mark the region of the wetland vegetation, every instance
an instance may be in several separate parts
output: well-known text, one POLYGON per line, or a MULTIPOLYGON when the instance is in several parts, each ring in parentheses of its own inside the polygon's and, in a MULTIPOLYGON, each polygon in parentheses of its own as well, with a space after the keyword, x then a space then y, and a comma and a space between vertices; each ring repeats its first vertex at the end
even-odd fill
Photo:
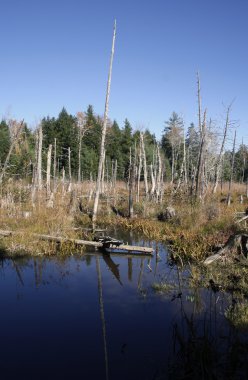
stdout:
MULTIPOLYGON (((198 103, 198 127, 191 123, 185 136, 183 119, 174 112, 166 123, 161 141, 144 128, 134 131, 126 118, 123 129, 108 119, 109 81, 104 116, 94 115, 92 106, 74 116, 68 114, 64 108, 57 118, 44 118, 35 130, 30 130, 25 123, 10 119, 2 121, 0 125, 0 235, 1 281, 7 292, 0 295, 7 306, 1 316, 1 324, 8 326, 9 333, 3 336, 4 342, 1 354, 3 374, 11 373, 13 379, 19 371, 27 378, 27 357, 20 353, 22 344, 32 359, 31 368, 36 369, 42 365, 41 373, 35 378, 44 378, 49 367, 52 379, 55 373, 60 373, 60 378, 80 375, 94 378, 201 379, 237 379, 248 375, 246 362, 248 317, 247 242, 246 226, 248 199, 248 149, 243 143, 236 149, 236 130, 233 136, 230 121, 231 106, 227 107, 223 128, 214 128, 206 112, 201 109, 200 79, 197 75, 198 103), (105 229, 117 239, 154 248, 154 257, 120 256, 97 252, 79 244, 78 240, 94 241, 96 228, 105 229), (233 137, 231 149, 227 149, 227 135, 233 137), (9 358, 14 356, 17 364, 11 369, 9 358), (24 335, 29 333, 32 329, 31 337, 24 343, 24 335), (15 326, 7 324, 10 314, 15 326), (101 364, 97 368, 94 364, 96 356, 101 364), (103 291, 103 280, 107 282, 103 291)), ((113 58, 114 32, 111 63, 113 58)))

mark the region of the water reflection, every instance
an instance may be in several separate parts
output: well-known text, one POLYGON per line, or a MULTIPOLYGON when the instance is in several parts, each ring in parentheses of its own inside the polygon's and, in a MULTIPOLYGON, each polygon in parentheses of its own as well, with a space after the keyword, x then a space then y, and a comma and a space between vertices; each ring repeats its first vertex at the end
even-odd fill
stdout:
MULTIPOLYGON (((239 332, 230 326, 224 316, 225 309, 232 301, 231 296, 224 293, 201 289, 196 281, 191 281, 187 271, 168 265, 167 252, 163 246, 154 244, 156 251, 153 258, 116 255, 103 255, 98 252, 88 252, 81 256, 38 258, 26 258, 2 261, 0 268, 1 339, 0 354, 0 371, 2 379, 69 379, 156 379, 231 379, 247 378, 247 332, 239 332), (152 284, 161 281, 169 284, 167 294, 158 294, 153 291, 152 284)), ((140 239, 133 235, 133 241, 127 233, 119 238, 137 245, 140 239)))

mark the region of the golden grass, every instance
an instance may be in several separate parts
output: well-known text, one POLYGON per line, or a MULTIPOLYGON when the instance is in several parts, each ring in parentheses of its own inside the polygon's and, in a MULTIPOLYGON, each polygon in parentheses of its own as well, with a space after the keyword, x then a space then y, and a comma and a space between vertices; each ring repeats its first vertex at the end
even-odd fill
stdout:
MULTIPOLYGON (((152 240, 165 242, 172 245, 174 258, 178 257, 182 260, 190 258, 199 261, 203 260, 216 244, 224 243, 232 233, 236 231, 237 227, 234 223, 234 214, 238 211, 243 211, 247 204, 239 205, 239 194, 245 194, 245 185, 234 184, 233 202, 229 207, 221 200, 224 196, 220 193, 213 196, 208 194, 203 204, 192 202, 185 193, 179 193, 172 199, 170 184, 166 189, 163 205, 144 198, 138 203, 134 203, 134 208, 137 216, 131 220, 127 218, 118 218, 111 212, 110 205, 114 203, 116 207, 127 213, 127 204, 128 194, 126 184, 119 181, 115 189, 106 186, 107 193, 110 197, 109 202, 106 197, 102 197, 99 209, 98 222, 100 226, 114 225, 118 224, 122 227, 139 232, 145 237, 152 240), (158 213, 164 210, 169 205, 176 209, 176 217, 166 222, 160 222, 155 219, 158 213)), ((28 252, 38 252, 51 254, 56 248, 50 243, 34 241, 33 233, 38 233, 71 238, 79 238, 78 233, 72 228, 80 226, 90 227, 91 221, 87 215, 80 213, 77 200, 81 199, 82 204, 88 209, 92 209, 93 201, 89 202, 88 197, 93 184, 88 181, 81 184, 73 184, 73 189, 75 196, 72 201, 72 193, 62 193, 62 187, 59 187, 55 195, 54 208, 47 208, 48 202, 45 191, 39 192, 34 207, 31 202, 31 189, 21 182, 16 183, 12 182, 8 183, 2 191, 0 214, 0 229, 18 231, 18 234, 8 238, 4 238, 4 246, 13 251, 17 247, 28 252), (24 217, 27 210, 31 213, 28 217, 24 217)), ((222 188, 226 191, 226 185, 222 188)))

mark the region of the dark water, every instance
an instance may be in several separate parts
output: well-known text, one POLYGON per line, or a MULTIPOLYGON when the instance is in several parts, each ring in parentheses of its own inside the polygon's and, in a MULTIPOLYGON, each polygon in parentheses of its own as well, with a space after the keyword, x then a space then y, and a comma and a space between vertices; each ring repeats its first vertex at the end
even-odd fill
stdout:
MULTIPOLYGON (((185 280, 185 273, 167 264, 167 250, 159 245, 153 259, 112 256, 104 258, 101 254, 91 254, 80 257, 74 255, 62 258, 35 258, 2 261, 0 269, 0 379, 143 379, 247 379, 247 333, 237 331, 229 325, 224 316, 225 309, 231 302, 230 296, 222 293, 199 289, 185 280), (165 296, 153 292, 152 284, 163 280, 171 283, 172 287, 165 296)), ((133 242, 130 236, 124 236, 125 241, 133 242)))

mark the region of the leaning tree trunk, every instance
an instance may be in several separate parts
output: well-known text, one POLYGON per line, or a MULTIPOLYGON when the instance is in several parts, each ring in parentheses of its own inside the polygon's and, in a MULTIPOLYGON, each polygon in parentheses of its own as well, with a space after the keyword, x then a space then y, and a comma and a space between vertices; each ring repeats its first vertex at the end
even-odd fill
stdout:
POLYGON ((111 59, 110 57, 109 75, 108 77, 107 88, 105 106, 104 116, 102 130, 101 144, 100 151, 100 155, 98 168, 98 172, 96 188, 96 192, 94 202, 93 212, 92 219, 93 224, 96 222, 100 191, 101 185, 102 171, 104 158, 105 144, 106 133, 108 114, 109 103, 110 89, 111 83, 112 69, 114 53, 115 42, 116 34, 116 19, 114 23, 114 28, 112 44, 111 59))

